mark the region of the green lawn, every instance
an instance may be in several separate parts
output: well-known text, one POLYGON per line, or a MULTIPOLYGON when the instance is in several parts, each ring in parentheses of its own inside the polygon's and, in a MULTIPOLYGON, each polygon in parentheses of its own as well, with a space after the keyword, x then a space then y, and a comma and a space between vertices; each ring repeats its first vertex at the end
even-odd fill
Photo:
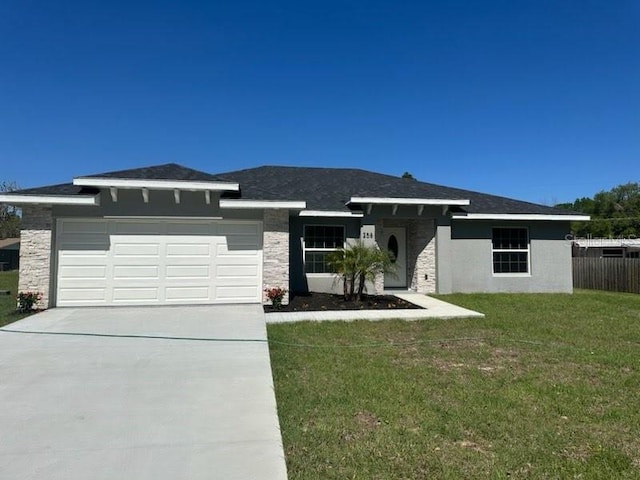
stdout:
POLYGON ((7 272, 0 272, 0 291, 10 290, 10 295, 0 294, 0 327, 24 317, 28 315, 24 314, 16 314, 16 301, 18 278, 18 271, 11 271, 7 272))
POLYGON ((580 291, 573 295, 452 295, 439 298, 485 313, 486 319, 370 322, 304 323, 268 326, 279 413, 290 479, 317 479, 538 478, 576 478, 589 479, 640 478, 640 295, 580 291))

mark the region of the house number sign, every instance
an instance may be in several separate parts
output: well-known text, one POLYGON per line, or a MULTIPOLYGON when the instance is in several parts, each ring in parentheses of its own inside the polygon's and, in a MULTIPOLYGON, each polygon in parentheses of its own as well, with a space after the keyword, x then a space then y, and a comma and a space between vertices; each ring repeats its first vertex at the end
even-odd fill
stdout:
POLYGON ((375 225, 361 225, 360 237, 363 242, 364 243, 369 245, 375 243, 375 225))

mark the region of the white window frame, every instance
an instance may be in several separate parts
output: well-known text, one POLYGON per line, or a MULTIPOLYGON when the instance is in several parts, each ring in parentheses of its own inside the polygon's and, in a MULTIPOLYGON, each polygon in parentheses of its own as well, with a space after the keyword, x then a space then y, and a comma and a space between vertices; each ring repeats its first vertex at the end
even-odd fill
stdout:
POLYGON ((492 235, 491 238, 491 269, 494 277, 531 277, 531 241, 529 228, 522 226, 506 226, 498 225, 491 228, 492 235), (527 236, 527 249, 507 249, 503 248, 499 249, 494 248, 493 244, 494 232, 495 229, 525 229, 527 236), (494 268, 494 253, 527 253, 527 272, 495 272, 494 268))
POLYGON ((307 252, 332 252, 345 247, 346 239, 346 230, 345 225, 337 224, 323 224, 304 224, 303 227, 302 237, 303 255, 303 267, 305 275, 313 277, 332 277, 336 274, 328 272, 323 273, 307 272, 306 269, 306 256, 307 252), (306 227, 338 227, 342 229, 343 235, 343 242, 341 247, 331 248, 322 248, 306 247, 306 227))

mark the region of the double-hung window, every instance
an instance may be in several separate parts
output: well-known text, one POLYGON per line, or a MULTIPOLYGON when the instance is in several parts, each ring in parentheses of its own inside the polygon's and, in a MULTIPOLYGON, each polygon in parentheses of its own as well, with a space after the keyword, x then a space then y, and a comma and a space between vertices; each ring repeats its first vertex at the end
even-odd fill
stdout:
POLYGON ((327 258, 328 254, 344 246, 344 238, 345 234, 343 226, 317 225, 306 225, 304 228, 304 253, 305 269, 306 273, 333 273, 327 262, 327 258))
POLYGON ((529 233, 527 228, 500 228, 492 228, 492 240, 493 274, 520 275, 526 275, 530 273, 530 250, 529 233))

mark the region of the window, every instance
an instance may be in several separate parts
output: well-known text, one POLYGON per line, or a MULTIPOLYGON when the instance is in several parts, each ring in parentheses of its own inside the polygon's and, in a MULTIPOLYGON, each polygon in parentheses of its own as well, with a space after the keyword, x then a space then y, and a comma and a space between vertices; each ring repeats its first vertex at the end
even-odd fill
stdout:
POLYGON ((529 274, 529 237, 527 228, 493 228, 492 240, 493 270, 493 274, 529 274))
POLYGON ((624 257, 624 252, 622 248, 604 248, 602 251, 602 256, 605 257, 616 257, 620 258, 624 257))
POLYGON ((333 273, 327 262, 327 255, 331 252, 343 247, 344 245, 344 226, 311 225, 304 226, 304 256, 306 273, 333 273))

